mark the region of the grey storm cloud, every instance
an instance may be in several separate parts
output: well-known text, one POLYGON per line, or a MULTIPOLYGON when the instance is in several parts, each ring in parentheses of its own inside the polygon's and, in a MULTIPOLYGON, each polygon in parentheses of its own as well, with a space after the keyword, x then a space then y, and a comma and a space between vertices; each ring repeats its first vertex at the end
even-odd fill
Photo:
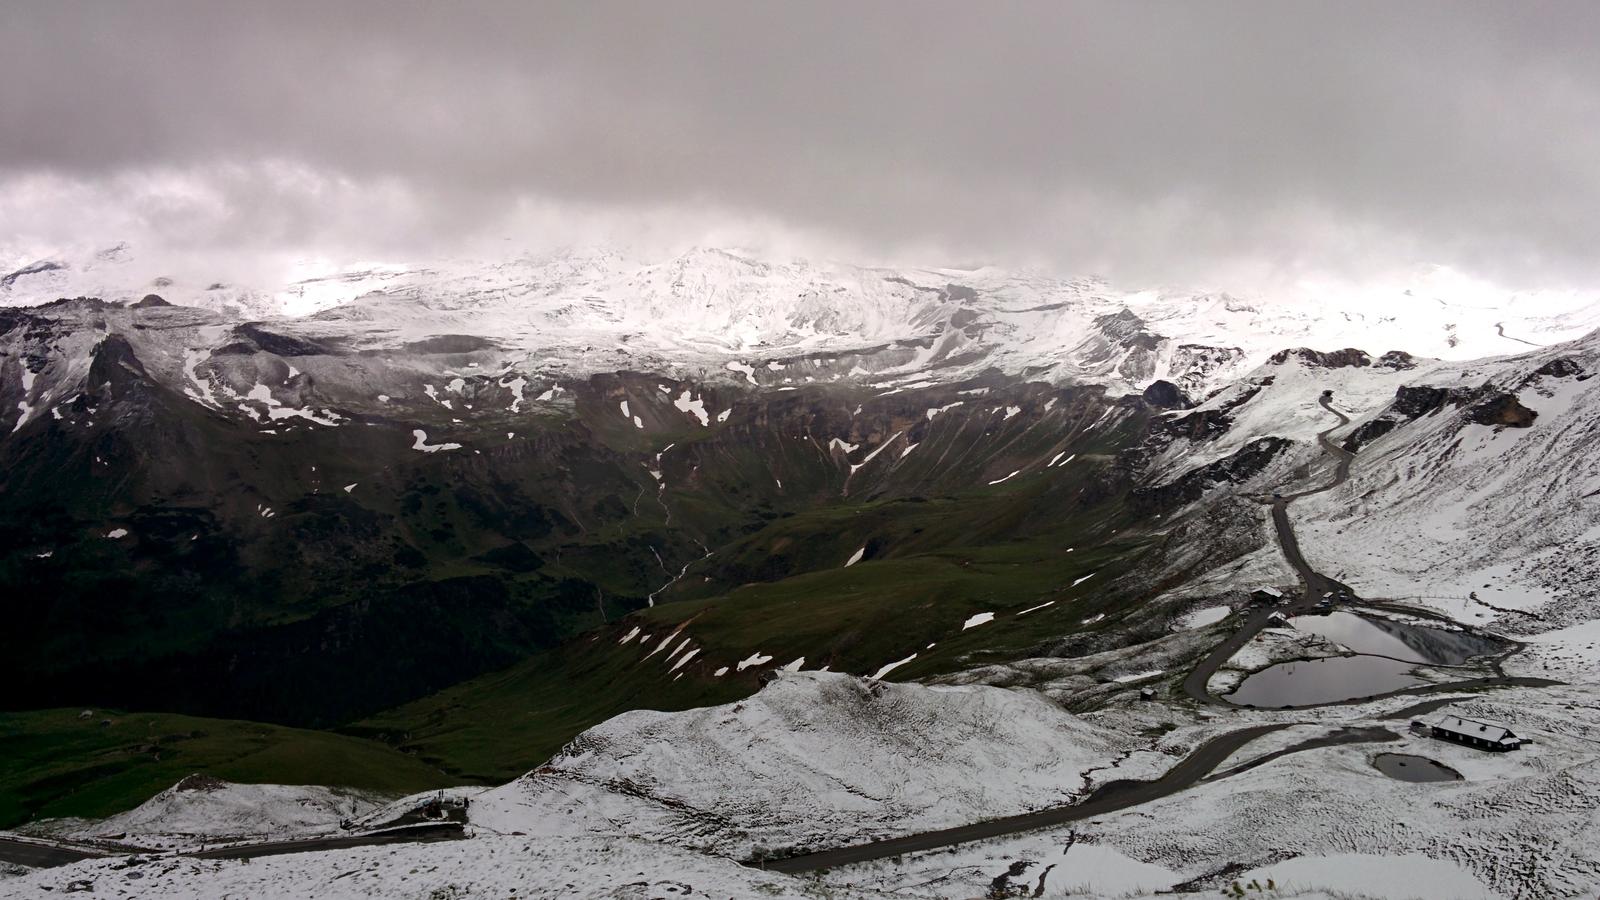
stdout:
POLYGON ((1600 6, 1590 3, 574 3, 56 3, 7 2, 0 19, 0 175, 15 191, 0 201, 0 231, 62 237, 104 221, 190 245, 293 241, 424 250, 537 222, 542 237, 560 237, 565 217, 737 233, 742 223, 769 223, 875 258, 910 250, 1058 265, 1149 278, 1188 277, 1220 265, 1360 275, 1360 268, 1436 262, 1527 283, 1593 284, 1600 219, 1600 6))

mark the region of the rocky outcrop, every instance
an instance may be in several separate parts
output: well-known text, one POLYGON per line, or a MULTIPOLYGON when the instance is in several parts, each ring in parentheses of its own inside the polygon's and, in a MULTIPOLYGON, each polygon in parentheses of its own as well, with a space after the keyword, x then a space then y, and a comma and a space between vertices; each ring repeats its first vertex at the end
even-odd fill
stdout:
POLYGON ((1468 407, 1466 414, 1467 419, 1476 424, 1488 426, 1523 428, 1531 427, 1537 417, 1537 412, 1522 405, 1515 395, 1496 391, 1468 407))
POLYGON ((1153 420, 1150 428, 1152 437, 1168 440, 1178 437, 1182 437, 1197 441, 1204 440, 1223 434, 1232 426, 1233 420, 1230 412, 1254 398, 1264 386, 1271 384, 1271 375, 1259 384, 1252 385, 1214 408, 1196 411, 1185 416, 1174 418, 1164 418, 1153 420))
POLYGON ((1269 359, 1270 364, 1282 365, 1292 358, 1297 359, 1307 365, 1324 368, 1367 367, 1373 364, 1372 358, 1363 351, 1353 348, 1325 352, 1304 348, 1293 348, 1280 351, 1269 359))
POLYGON ((1581 363, 1570 357, 1559 357, 1546 363, 1533 373, 1536 376, 1559 378, 1576 377, 1580 380, 1586 380, 1589 376, 1581 363))
POLYGON ((1144 389, 1142 396, 1144 401, 1152 407, 1165 410, 1176 409, 1188 409, 1194 405, 1178 386, 1165 380, 1157 380, 1144 389))
POLYGON ((1374 367, 1387 368, 1393 370, 1407 370, 1416 368, 1415 358, 1411 354, 1397 350, 1392 350, 1385 353, 1374 363, 1374 367))
POLYGON ((1198 500, 1209 489, 1217 485, 1243 483, 1262 471, 1274 459, 1294 443, 1284 438, 1268 436, 1256 439, 1226 458, 1190 471, 1172 482, 1155 487, 1136 490, 1130 495, 1135 507, 1145 511, 1154 511, 1174 509, 1198 500))
POLYGON ((245 323, 234 328, 233 333, 238 341, 216 351, 220 354, 226 352, 250 352, 257 350, 284 357, 332 355, 337 351, 319 342, 291 335, 270 331, 255 323, 245 323), (240 345, 236 351, 235 344, 240 345))
POLYGON ((1396 398, 1391 405, 1392 410, 1409 419, 1416 419, 1441 409, 1457 397, 1457 392, 1453 389, 1425 386, 1401 386, 1396 393, 1396 398))
POLYGON ((1147 329, 1144 320, 1129 310, 1124 309, 1114 314, 1103 315, 1095 319, 1095 327, 1104 335, 1126 348, 1133 349, 1155 350, 1159 345, 1160 337, 1147 329))
POLYGON ((1363 446, 1393 430, 1400 424, 1396 419, 1385 417, 1379 417, 1363 423, 1342 442, 1341 447, 1348 452, 1358 452, 1363 446))
POLYGON ((1169 377, 1190 396, 1201 394, 1217 373, 1240 364, 1244 359, 1244 351, 1238 347, 1219 347, 1196 344, 1180 344, 1173 350, 1168 366, 1169 377))
POLYGON ((125 336, 121 334, 111 334, 95 349, 89 370, 87 384, 88 392, 98 397, 102 390, 108 391, 110 398, 120 398, 133 391, 146 388, 152 384, 150 375, 125 336))

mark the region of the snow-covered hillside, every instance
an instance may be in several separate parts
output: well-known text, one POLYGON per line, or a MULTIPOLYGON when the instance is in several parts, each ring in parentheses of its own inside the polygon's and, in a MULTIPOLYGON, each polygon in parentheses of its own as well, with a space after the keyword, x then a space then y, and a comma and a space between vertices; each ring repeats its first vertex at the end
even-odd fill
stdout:
POLYGON ((1348 482, 1333 491, 1304 499, 1294 508, 1301 525, 1301 543, 1313 564, 1372 597, 1415 598, 1467 620, 1527 635, 1600 617, 1600 454, 1600 378, 1600 332, 1572 342, 1509 358, 1434 366, 1403 373, 1405 388, 1391 391, 1382 407, 1364 401, 1355 422, 1334 437, 1352 435, 1359 450, 1348 482))
POLYGON ((236 784, 194 774, 135 808, 94 822, 68 820, 31 829, 36 833, 78 841, 130 838, 135 845, 150 848, 193 847, 200 844, 297 836, 336 830, 342 820, 355 818, 379 808, 382 799, 350 790, 307 785, 236 784))
POLYGON ((475 799, 472 820, 500 831, 525 830, 557 834, 610 833, 623 821, 632 834, 735 858, 799 847, 824 847, 945 827, 1072 802, 1112 777, 1152 777, 1174 761, 1155 752, 1110 765, 1145 745, 1140 738, 1089 725, 1038 694, 979 686, 935 687, 864 680, 841 674, 809 672, 783 675, 755 696, 736 704, 672 713, 631 711, 583 734, 562 753, 524 778, 475 799))
MULTIPOLYGON (((1536 743, 1515 754, 1490 754, 1405 733, 1404 698, 1324 711, 1241 711, 1227 722, 1197 710, 1131 701, 1078 720, 1031 691, 873 684, 844 675, 785 675, 745 703, 677 714, 628 714, 588 733, 548 766, 472 799, 467 840, 323 850, 243 861, 143 854, 0 878, 0 898, 79 892, 92 897, 312 896, 338 898, 638 897, 751 896, 838 898, 1023 896, 1108 898, 1217 896, 1217 886, 1257 881, 1261 897, 1475 898, 1592 896, 1600 861, 1595 858, 1596 744, 1585 735, 1596 714, 1587 689, 1528 690, 1456 704, 1463 714, 1507 719, 1536 743), (791 877, 729 859, 762 837, 772 846, 800 836, 821 846, 849 844, 883 833, 919 833, 951 820, 976 821, 1053 800, 1063 787, 1158 777, 1203 740, 1264 721, 1287 726, 1248 743, 1219 763, 1216 776, 1173 795, 1073 823, 791 877), (1425 753, 1464 777, 1425 785, 1390 780, 1371 765, 1377 752, 1425 753), (1347 726, 1388 731, 1382 742, 1301 746, 1347 726)), ((131 840, 171 826, 150 819, 130 828, 131 840)), ((164 807, 173 821, 194 818, 175 801, 164 807)))

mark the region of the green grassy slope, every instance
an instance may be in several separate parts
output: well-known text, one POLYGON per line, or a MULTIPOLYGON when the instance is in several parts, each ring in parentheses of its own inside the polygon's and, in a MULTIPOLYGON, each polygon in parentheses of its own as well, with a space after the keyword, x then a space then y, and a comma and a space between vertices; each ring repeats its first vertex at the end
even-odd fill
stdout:
POLYGON ((361 721, 350 731, 391 741, 458 776, 487 780, 512 778, 536 766, 583 730, 628 709, 672 710, 739 699, 759 689, 761 673, 804 656, 804 667, 865 675, 914 653, 917 658, 893 670, 892 679, 919 678, 1024 655, 1039 643, 1083 631, 1112 627, 1129 600, 1102 587, 1138 563, 1149 537, 1131 529, 1120 496, 1066 516, 1063 497, 1077 492, 1080 477, 1064 474, 928 501, 891 500, 809 511, 782 518, 719 552, 706 567, 711 579, 668 593, 678 599, 630 614, 553 651, 361 721), (866 542, 875 554, 847 568, 844 561, 866 542), (736 664, 758 653, 771 661, 740 672, 736 664), (731 572, 746 572, 753 580, 730 586, 721 581, 731 572), (966 629, 963 623, 981 613, 993 613, 994 620, 966 629), (675 668, 671 655, 697 649, 692 661, 675 668), (768 570, 761 560, 781 555, 781 565, 768 570), (622 642, 635 628, 643 636, 622 642))
POLYGON ((99 711, 83 720, 78 709, 55 709, 0 714, 0 827, 12 827, 32 819, 67 816, 102 817, 134 807, 189 774, 198 772, 241 783, 322 784, 400 795, 460 782, 455 778, 380 743, 342 735, 240 721, 162 714, 99 711))

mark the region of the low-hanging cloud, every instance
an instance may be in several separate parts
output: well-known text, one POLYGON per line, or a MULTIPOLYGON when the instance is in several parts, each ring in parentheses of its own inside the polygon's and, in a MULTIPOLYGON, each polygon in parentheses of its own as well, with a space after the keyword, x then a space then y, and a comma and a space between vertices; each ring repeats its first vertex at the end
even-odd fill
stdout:
POLYGON ((116 238, 186 253, 436 254, 594 240, 781 242, 864 259, 998 260, 1143 281, 1331 275, 1347 279, 1431 262, 1518 284, 1592 286, 1600 270, 1591 247, 1600 231, 1600 55, 1591 52, 1600 10, 1591 4, 1355 3, 672 4, 59 2, 8 5, 0 19, 0 247, 116 238))

